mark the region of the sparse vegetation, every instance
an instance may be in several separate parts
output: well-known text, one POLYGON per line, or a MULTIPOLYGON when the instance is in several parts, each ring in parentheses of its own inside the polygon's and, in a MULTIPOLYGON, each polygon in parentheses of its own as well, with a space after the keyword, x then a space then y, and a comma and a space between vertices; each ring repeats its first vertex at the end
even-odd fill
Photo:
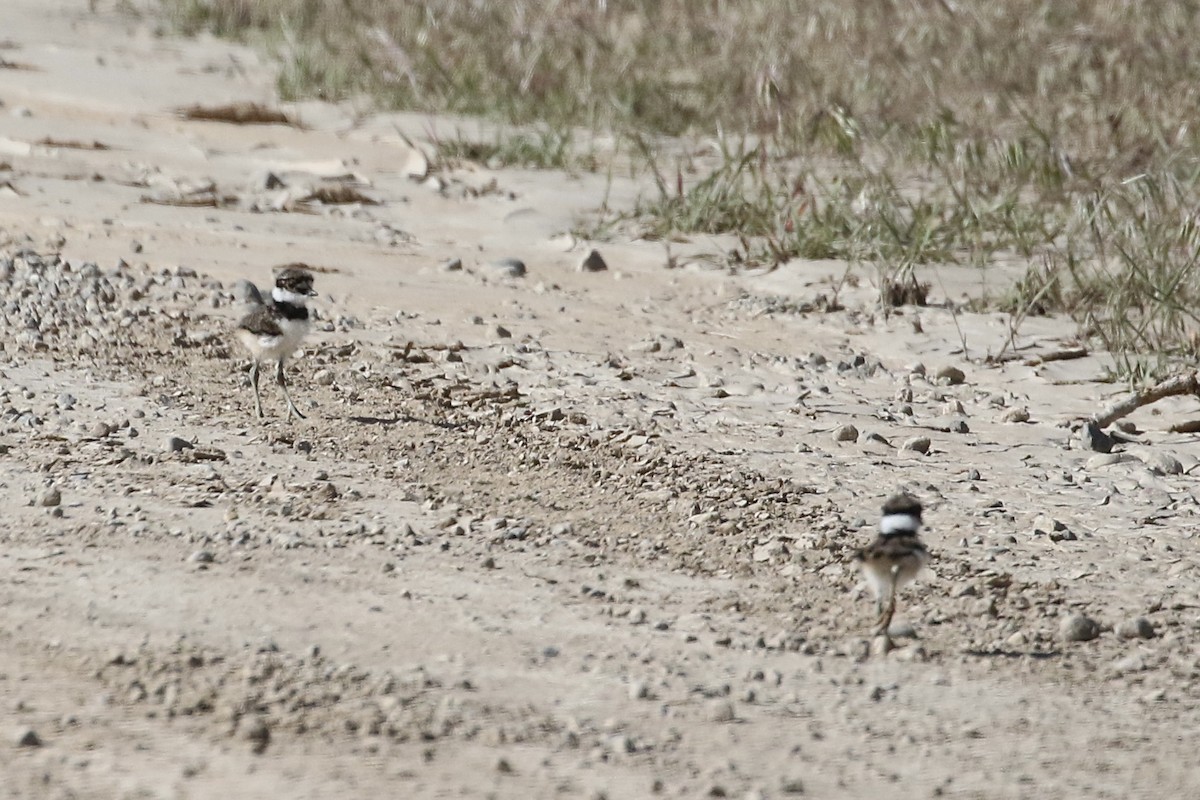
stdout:
POLYGON ((596 156, 578 151, 570 133, 557 131, 543 126, 529 131, 497 132, 489 136, 479 135, 473 137, 457 129, 452 137, 443 137, 433 133, 431 138, 439 159, 444 165, 458 162, 473 162, 496 168, 513 166, 526 168, 570 170, 596 170, 596 156))
POLYGON ((178 27, 262 42, 282 60, 280 88, 285 97, 367 95, 382 107, 473 114, 534 128, 532 133, 439 143, 441 157, 550 168, 583 168, 567 130, 606 130, 623 134, 631 156, 651 172, 657 188, 631 212, 606 217, 600 225, 633 224, 644 235, 660 238, 692 233, 732 234, 739 245, 721 256, 732 263, 781 263, 794 258, 839 258, 878 265, 885 285, 912 286, 916 266, 949 262, 986 266, 998 258, 1029 260, 1029 275, 998 301, 1017 316, 1066 310, 1114 353, 1118 374, 1134 378, 1159 373, 1198 350, 1195 208, 1200 208, 1200 129, 1191 118, 1200 96, 1200 62, 1193 56, 1200 6, 1178 1, 1156 4, 973 0, 936 4, 779 0, 761 3, 676 0, 386 2, 382 0, 162 0, 178 27), (716 137, 716 152, 674 145, 663 137, 716 137))

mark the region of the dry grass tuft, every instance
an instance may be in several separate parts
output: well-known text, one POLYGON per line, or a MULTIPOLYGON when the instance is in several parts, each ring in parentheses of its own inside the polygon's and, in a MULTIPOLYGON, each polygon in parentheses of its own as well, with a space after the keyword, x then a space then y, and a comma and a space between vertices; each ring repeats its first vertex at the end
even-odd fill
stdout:
POLYGON ((438 143, 441 158, 552 168, 595 168, 595 161, 581 160, 567 131, 586 129, 623 133, 630 155, 655 178, 656 190, 633 212, 601 219, 596 230, 634 224, 643 235, 667 239, 691 233, 732 234, 740 245, 723 256, 734 266, 799 258, 838 258, 878 265, 885 278, 908 287, 914 267, 950 261, 986 266, 998 259, 1025 259, 1040 266, 998 302, 1020 316, 1066 310, 1115 354, 1117 373, 1139 379, 1193 356, 1198 335, 1195 209, 1200 207, 1200 128, 1192 119, 1200 97, 1200 59, 1194 58, 1200 6, 1179 0, 1153 4, 1026 0, 937 3, 843 0, 696 3, 692 0, 424 0, 162 0, 183 31, 204 29, 265 44, 281 59, 280 90, 284 97, 369 95, 380 107, 473 114, 536 128, 487 142, 462 139, 438 143), (716 137, 717 155, 700 156, 664 137, 716 137))

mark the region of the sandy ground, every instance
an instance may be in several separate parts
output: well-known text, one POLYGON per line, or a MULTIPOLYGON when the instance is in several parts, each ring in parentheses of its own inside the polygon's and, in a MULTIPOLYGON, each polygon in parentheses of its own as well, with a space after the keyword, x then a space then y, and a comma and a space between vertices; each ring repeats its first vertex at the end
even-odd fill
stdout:
POLYGON ((625 238, 597 244, 610 269, 577 271, 591 244, 560 235, 603 201, 626 206, 643 187, 626 178, 456 166, 413 180, 430 136, 479 123, 356 114, 352 106, 285 106, 305 127, 184 121, 179 106, 249 100, 273 104, 271 67, 244 47, 156 36, 156 22, 62 0, 5 3, 0 94, 0 498, 0 772, 3 797, 744 797, 1183 798, 1200 796, 1200 661, 1195 438, 1165 432, 1195 405, 1167 402, 1132 417, 1139 431, 1111 457, 1083 448, 1068 423, 1112 399, 1103 356, 1037 363, 1072 340, 1069 321, 1029 319, 1011 345, 1003 314, 952 314, 945 302, 1002 290, 1006 271, 929 270, 937 306, 880 314, 873 273, 828 263, 795 263, 770 273, 733 275, 692 261, 722 243, 702 238, 675 246, 680 268, 668 269, 662 245, 625 238), (230 336, 238 278, 268 283, 272 267, 300 260, 318 269, 317 329, 288 372, 307 421, 287 422, 275 387, 265 387, 268 420, 254 419, 244 355, 230 336), (882 499, 903 487, 925 500, 934 565, 901 599, 896 650, 871 651, 871 605, 849 558, 871 535, 882 499), (1101 624, 1096 639, 1068 642, 1060 626, 1076 613, 1101 624), (307 200, 318 186, 352 187, 377 204, 307 200), (528 273, 512 278, 488 265, 500 258, 521 258, 528 273), (836 293, 843 311, 810 310, 836 293))

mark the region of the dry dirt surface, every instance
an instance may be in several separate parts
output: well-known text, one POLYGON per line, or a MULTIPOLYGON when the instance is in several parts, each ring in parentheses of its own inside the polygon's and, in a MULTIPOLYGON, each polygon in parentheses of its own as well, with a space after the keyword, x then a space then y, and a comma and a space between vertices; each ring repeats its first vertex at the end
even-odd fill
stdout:
POLYGON ((1136 429, 1107 456, 1088 448, 1069 424, 1112 400, 1102 357, 1045 360, 1070 343, 1074 327, 1054 318, 1027 321, 1012 340, 1005 316, 951 311, 1003 273, 935 269, 933 305, 880 314, 872 272, 850 272, 834 312, 823 311, 847 265, 797 262, 771 272, 713 270, 691 257, 714 242, 680 243, 671 269, 659 244, 628 239, 598 244, 607 270, 577 269, 593 245, 561 234, 603 199, 626 205, 640 188, 629 180, 460 165, 426 172, 429 134, 480 123, 357 114, 351 105, 283 105, 287 121, 254 125, 183 117, 179 108, 253 102, 276 110, 271 67, 243 47, 160 36, 155 21, 60 0, 6 0, 0 57, 0 463, 0 796, 26 798, 606 797, 1188 798, 1200 796, 1200 599, 1198 589, 1196 440, 1166 430, 1195 406, 1172 400, 1135 414, 1136 429), (286 421, 276 388, 264 383, 267 420, 255 419, 245 357, 231 335, 242 277, 267 284, 272 268, 295 261, 317 270, 316 327, 288 374, 307 421, 286 421), (895 650, 872 648, 870 602, 849 557, 871 537, 882 500, 902 487, 924 500, 933 566, 901 595, 895 650))

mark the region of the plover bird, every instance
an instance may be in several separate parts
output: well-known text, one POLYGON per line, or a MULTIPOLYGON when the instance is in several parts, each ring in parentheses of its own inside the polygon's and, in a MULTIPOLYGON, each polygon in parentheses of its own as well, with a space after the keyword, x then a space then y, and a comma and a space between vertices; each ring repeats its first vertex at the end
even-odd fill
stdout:
POLYGON ((262 363, 274 361, 276 365, 276 380, 285 397, 289 415, 304 418, 289 393, 284 372, 284 362, 299 346, 310 327, 309 312, 305 304, 308 298, 317 296, 312 287, 314 276, 306 269, 290 265, 278 271, 270 300, 254 307, 238 323, 237 334, 253 359, 250 376, 254 392, 257 417, 264 417, 259 388, 259 372, 262 363))
POLYGON ((864 575, 875 597, 877 617, 874 633, 886 636, 895 611, 896 593, 900 587, 914 579, 930 558, 929 552, 919 537, 919 530, 922 524, 922 505, 917 499, 907 494, 900 494, 890 498, 883 506, 879 535, 872 544, 858 552, 856 559, 861 563, 864 575))

